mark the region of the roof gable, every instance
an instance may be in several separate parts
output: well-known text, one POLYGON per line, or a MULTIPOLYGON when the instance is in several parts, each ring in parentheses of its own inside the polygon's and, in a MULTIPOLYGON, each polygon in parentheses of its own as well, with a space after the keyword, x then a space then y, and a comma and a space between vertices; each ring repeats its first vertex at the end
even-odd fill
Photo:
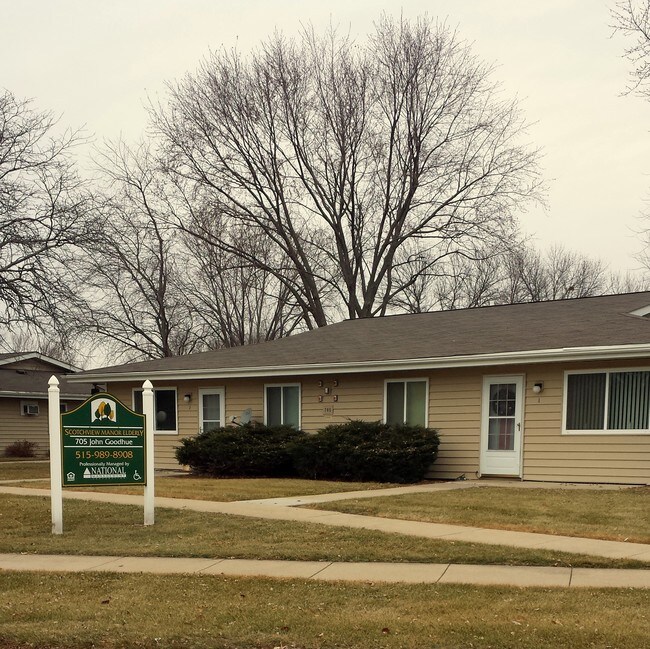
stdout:
POLYGON ((0 354, 0 367, 15 369, 33 370, 52 371, 68 373, 80 371, 80 369, 69 364, 37 352, 15 352, 0 354))

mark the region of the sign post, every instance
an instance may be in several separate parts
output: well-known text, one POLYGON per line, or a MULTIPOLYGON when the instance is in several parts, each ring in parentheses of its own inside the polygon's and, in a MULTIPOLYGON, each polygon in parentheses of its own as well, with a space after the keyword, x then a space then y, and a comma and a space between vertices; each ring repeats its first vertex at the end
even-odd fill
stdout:
POLYGON ((146 424, 146 472, 148 480, 144 489, 144 526, 154 525, 154 477, 155 473, 154 466, 154 395, 152 383, 147 379, 143 384, 143 396, 142 400, 143 408, 146 424))
POLYGON ((58 379, 53 374, 48 383, 48 408, 50 455, 50 482, 51 500, 52 534, 63 534, 63 511, 61 473, 61 446, 60 415, 60 392, 58 379))

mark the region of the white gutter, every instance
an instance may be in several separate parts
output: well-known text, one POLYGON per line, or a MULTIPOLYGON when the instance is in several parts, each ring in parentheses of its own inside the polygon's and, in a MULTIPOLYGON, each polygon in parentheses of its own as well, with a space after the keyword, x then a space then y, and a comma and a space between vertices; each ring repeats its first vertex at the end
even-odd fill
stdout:
POLYGON ((608 360, 650 357, 650 343, 642 344, 564 348, 441 357, 394 360, 328 363, 218 368, 110 372, 94 371, 90 370, 79 375, 67 375, 66 380, 70 382, 119 382, 146 379, 180 379, 184 380, 302 375, 363 373, 368 372, 386 371, 390 372, 429 369, 441 369, 529 363, 543 363, 588 360, 608 360))

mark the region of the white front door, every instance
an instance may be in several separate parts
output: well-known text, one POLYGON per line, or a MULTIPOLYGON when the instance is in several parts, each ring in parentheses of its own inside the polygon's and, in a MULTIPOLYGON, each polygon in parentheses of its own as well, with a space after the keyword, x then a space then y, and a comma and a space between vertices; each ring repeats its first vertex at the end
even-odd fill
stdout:
POLYGON ((494 376, 484 377, 483 394, 481 444, 480 471, 482 475, 494 475, 521 476, 521 460, 523 425, 523 393, 524 377, 512 376, 494 376))
POLYGON ((205 432, 225 426, 225 390, 222 388, 207 388, 199 390, 199 418, 200 432, 205 432))

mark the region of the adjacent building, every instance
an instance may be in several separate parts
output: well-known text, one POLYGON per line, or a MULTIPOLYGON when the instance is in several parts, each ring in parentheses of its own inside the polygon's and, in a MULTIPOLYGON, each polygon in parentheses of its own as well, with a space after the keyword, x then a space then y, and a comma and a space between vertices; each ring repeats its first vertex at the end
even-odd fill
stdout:
POLYGON ((91 385, 84 383, 68 383, 67 378, 80 369, 68 364, 36 352, 0 353, 0 455, 13 442, 24 440, 34 443, 36 455, 42 457, 47 455, 49 448, 48 415, 48 381, 53 374, 60 380, 62 410, 72 409, 90 394, 91 385))

